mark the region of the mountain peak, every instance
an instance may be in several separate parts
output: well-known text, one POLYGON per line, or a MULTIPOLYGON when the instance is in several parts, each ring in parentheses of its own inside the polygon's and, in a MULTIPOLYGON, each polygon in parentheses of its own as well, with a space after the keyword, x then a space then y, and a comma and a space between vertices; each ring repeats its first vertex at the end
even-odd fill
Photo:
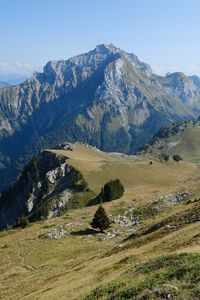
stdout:
POLYGON ((96 69, 98 65, 102 63, 104 64, 108 64, 114 60, 116 60, 119 58, 123 59, 128 60, 136 67, 143 71, 147 76, 151 76, 152 72, 151 67, 147 64, 139 60, 135 54, 126 52, 123 50, 115 46, 115 45, 111 43, 109 44, 100 44, 96 46, 93 50, 70 58, 66 60, 53 61, 49 61, 44 67, 44 73, 48 76, 55 77, 55 73, 60 73, 61 70, 66 70, 66 68, 70 68, 74 65, 81 67, 92 66, 93 69, 96 69))
POLYGON ((146 75, 150 76, 152 75, 152 71, 151 66, 139 60, 137 56, 135 54, 131 53, 129 53, 121 49, 114 45, 115 44, 109 43, 111 44, 101 44, 97 45, 93 51, 96 53, 103 53, 101 54, 111 53, 115 55, 117 55, 118 54, 121 58, 130 60, 132 64, 143 71, 146 75))
POLYGON ((100 44, 96 46, 94 50, 98 52, 104 51, 108 51, 114 53, 124 52, 124 51, 114 45, 115 44, 109 43, 111 44, 100 44))

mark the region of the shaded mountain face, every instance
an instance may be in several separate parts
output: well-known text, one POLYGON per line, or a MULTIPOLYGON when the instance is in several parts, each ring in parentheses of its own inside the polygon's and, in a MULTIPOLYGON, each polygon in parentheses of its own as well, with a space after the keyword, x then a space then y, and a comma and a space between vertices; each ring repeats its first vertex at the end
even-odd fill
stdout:
POLYGON ((17 181, 5 192, 4 191, 0 197, 0 230, 8 226, 14 226, 17 224, 17 220, 23 215, 32 220, 37 220, 51 217, 59 215, 62 212, 69 208, 75 208, 87 194, 89 190, 86 182, 82 175, 79 171, 68 164, 66 158, 58 156, 50 152, 44 151, 37 156, 32 158, 29 163, 25 166, 21 175, 17 181))
POLYGON ((71 142, 79 140, 95 146, 105 151, 113 151, 129 153, 134 153, 155 134, 160 127, 169 122, 189 119, 197 116, 200 111, 200 90, 193 80, 180 73, 175 73, 164 77, 153 75, 150 66, 142 62, 133 54, 127 53, 112 45, 99 45, 92 51, 66 60, 48 62, 44 69, 43 73, 37 73, 20 85, 0 90, 0 174, 1 180, 0 189, 5 188, 11 180, 15 179, 21 168, 33 153, 37 153, 40 149, 53 146, 67 140, 71 142))

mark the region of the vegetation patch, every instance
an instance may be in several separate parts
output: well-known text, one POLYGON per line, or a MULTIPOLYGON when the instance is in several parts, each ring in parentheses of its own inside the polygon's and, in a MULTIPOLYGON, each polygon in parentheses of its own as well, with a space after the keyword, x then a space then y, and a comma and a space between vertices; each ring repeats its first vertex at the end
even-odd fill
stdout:
POLYGON ((178 212, 178 213, 169 217, 165 218, 159 222, 155 222, 147 227, 147 226, 143 228, 137 232, 131 235, 126 239, 128 240, 132 239, 137 243, 143 243, 148 240, 154 240, 179 229, 185 226, 185 225, 194 223, 200 221, 200 202, 196 202, 191 208, 187 210, 182 212, 178 212), (141 240, 137 240, 141 238, 143 239, 141 240))
POLYGON ((190 254, 185 253, 181 254, 173 254, 171 255, 158 257, 140 265, 135 265, 123 274, 123 280, 120 278, 104 286, 98 288, 84 298, 86 300, 109 299, 109 300, 120 299, 120 300, 131 299, 141 300, 160 299, 195 300, 199 299, 200 265, 200 254, 190 254))

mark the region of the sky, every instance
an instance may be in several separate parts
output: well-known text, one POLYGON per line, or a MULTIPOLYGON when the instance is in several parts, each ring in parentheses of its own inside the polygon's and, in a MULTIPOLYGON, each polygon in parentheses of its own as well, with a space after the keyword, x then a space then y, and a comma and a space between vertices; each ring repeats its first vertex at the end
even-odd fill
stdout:
POLYGON ((0 0, 0 74, 12 73, 29 74, 36 70, 40 71, 45 64, 50 60, 66 59, 72 56, 94 49, 97 44, 111 43, 124 50, 135 54, 143 61, 149 63, 155 73, 162 74, 168 72, 181 71, 187 74, 196 74, 200 76, 200 0, 0 0))

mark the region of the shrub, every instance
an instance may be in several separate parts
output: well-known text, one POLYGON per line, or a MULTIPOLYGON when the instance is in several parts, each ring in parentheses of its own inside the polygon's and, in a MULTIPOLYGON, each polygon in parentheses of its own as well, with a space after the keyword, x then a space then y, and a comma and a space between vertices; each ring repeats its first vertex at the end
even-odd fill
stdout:
POLYGON ((174 154, 173 157, 172 157, 174 161, 178 162, 182 160, 182 157, 178 154, 174 154))
POLYGON ((40 205, 36 205, 35 207, 35 211, 34 214, 35 220, 43 220, 48 219, 49 214, 50 210, 50 206, 48 202, 45 202, 40 205))
POLYGON ((169 159, 169 155, 166 154, 166 153, 162 153, 158 155, 159 160, 164 161, 168 161, 169 159))
POLYGON ((18 217, 17 226, 17 227, 21 227, 24 228, 28 226, 29 225, 29 221, 27 217, 23 214, 19 219, 18 217))
POLYGON ((105 209, 100 205, 96 212, 95 213, 95 214, 91 223, 91 226, 96 229, 97 228, 99 228, 102 233, 105 229, 109 228, 110 224, 110 222, 109 218, 106 213, 105 209))
POLYGON ((80 191, 82 191, 89 190, 87 181, 86 181, 81 172, 76 169, 75 170, 76 173, 72 181, 72 186, 75 190, 80 191))
POLYGON ((102 189, 101 193, 101 197, 102 201, 110 201, 122 197, 124 192, 124 188, 122 184, 119 179, 115 179, 106 183, 102 189))

